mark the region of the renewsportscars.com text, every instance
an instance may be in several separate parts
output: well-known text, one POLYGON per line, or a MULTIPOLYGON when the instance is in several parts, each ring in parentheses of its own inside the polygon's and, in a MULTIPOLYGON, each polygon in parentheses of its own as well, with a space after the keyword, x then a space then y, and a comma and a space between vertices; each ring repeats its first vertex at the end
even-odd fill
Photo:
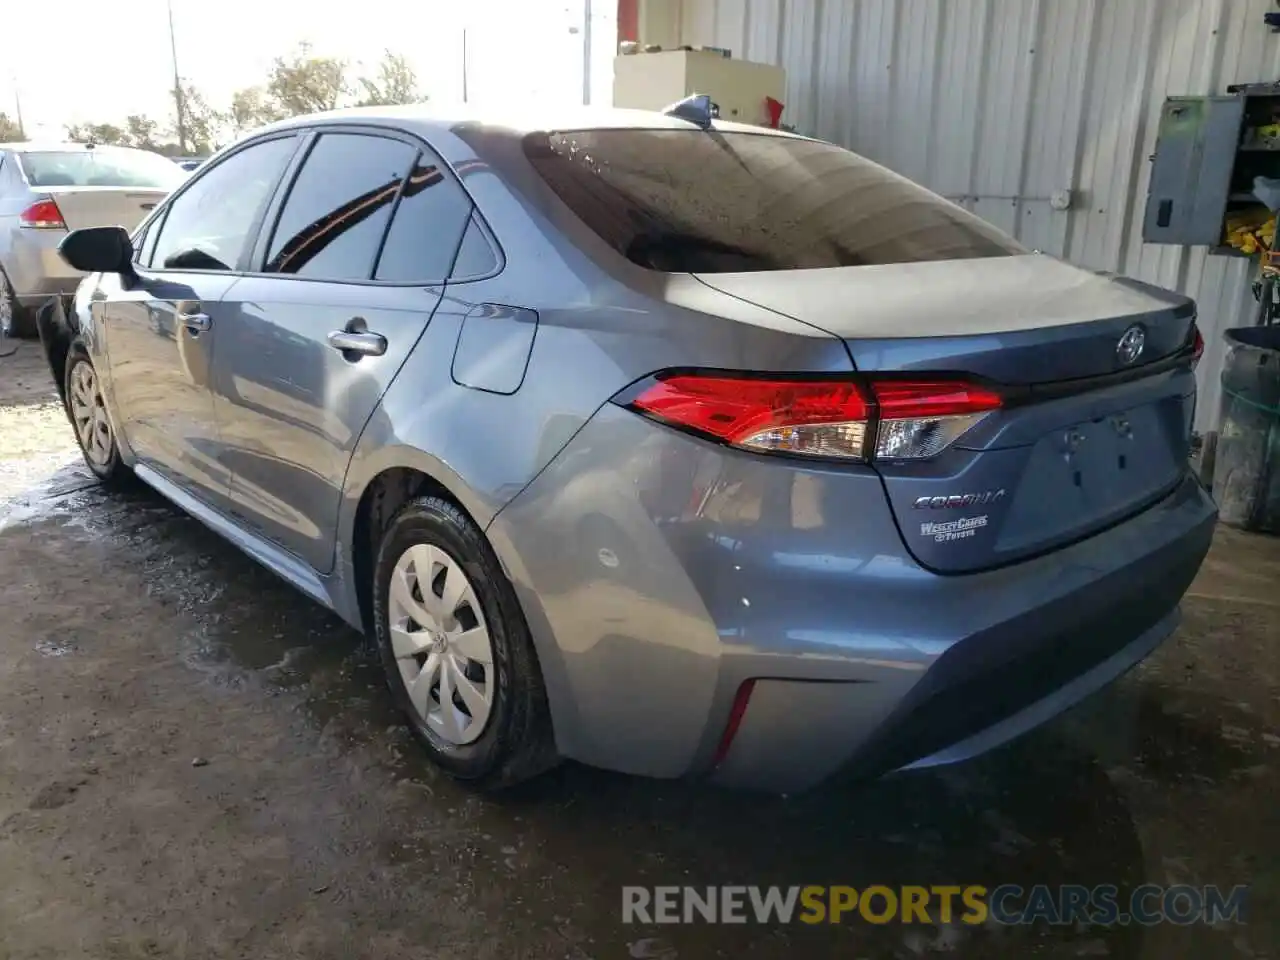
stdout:
POLYGON ((864 922, 874 924, 980 924, 1127 925, 1244 923, 1249 887, 1240 885, 1231 888, 1145 885, 1124 892, 1114 885, 1038 885, 1027 888, 1012 883, 993 887, 975 884, 919 886, 732 886, 710 887, 667 886, 622 888, 622 918, 624 923, 659 924, 763 924, 864 922))

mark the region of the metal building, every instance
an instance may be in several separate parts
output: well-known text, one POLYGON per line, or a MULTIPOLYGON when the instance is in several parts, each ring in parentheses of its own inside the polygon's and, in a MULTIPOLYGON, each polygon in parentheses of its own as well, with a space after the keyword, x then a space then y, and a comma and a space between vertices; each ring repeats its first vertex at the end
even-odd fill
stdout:
POLYGON ((725 46, 737 57, 781 64, 788 73, 784 121, 806 133, 847 145, 965 205, 1030 246, 1092 268, 1117 271, 1184 291, 1198 300, 1206 345, 1197 429, 1209 429, 1216 417, 1222 329, 1252 323, 1251 261, 1211 255, 1203 248, 1146 245, 1141 240, 1141 225, 1159 112, 1166 95, 1222 93, 1228 84, 1280 78, 1280 37, 1267 30, 1262 14, 1276 10, 1271 0, 621 0, 619 28, 634 24, 644 42, 725 46))

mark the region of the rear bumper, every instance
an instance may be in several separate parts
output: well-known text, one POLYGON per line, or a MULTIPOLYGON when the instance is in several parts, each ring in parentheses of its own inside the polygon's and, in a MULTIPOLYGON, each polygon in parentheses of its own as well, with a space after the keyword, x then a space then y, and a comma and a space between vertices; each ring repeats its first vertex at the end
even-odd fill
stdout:
POLYGON ((49 296, 73 294, 84 275, 68 266, 58 254, 58 245, 67 234, 64 230, 47 230, 26 229, 15 231, 9 259, 6 266, 18 300, 25 306, 34 308, 40 306, 49 296))
POLYGON ((598 765, 654 776, 707 776, 724 783, 786 792, 805 788, 842 770, 868 777, 913 764, 948 762, 980 752, 1045 720, 1116 677, 1166 638, 1177 622, 1177 604, 1208 551, 1217 511, 1190 475, 1175 492, 1139 516, 1053 554, 986 573, 946 577, 924 570, 907 553, 876 475, 856 468, 830 469, 727 451, 607 406, 491 525, 490 536, 517 588, 542 661, 559 748, 568 756, 598 765), (743 720, 722 763, 714 762, 738 689, 749 679, 755 683, 743 720))

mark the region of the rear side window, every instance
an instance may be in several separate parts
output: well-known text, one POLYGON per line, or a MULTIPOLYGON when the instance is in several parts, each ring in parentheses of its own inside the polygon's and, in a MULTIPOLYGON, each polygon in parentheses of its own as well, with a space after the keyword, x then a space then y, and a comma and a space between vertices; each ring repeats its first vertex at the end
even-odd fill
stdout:
POLYGON ((337 133, 321 135, 311 150, 291 188, 271 240, 264 271, 327 280, 368 280, 371 275, 397 194, 414 161, 416 150, 401 141, 373 135, 337 133))
POLYGON ((704 273, 787 270, 1007 256, 1025 252, 1015 241, 973 215, 880 166, 829 143, 763 134, 690 130, 623 130, 609 129, 531 135, 524 140, 525 153, 542 178, 581 220, 619 253, 642 266, 659 271, 704 273))
POLYGON ((160 188, 172 190, 185 180, 184 173, 170 160, 150 151, 107 147, 70 151, 35 151, 16 154, 30 187, 89 186, 132 188, 160 188))
POLYGON ((449 278, 462 236, 471 215, 472 203, 464 190, 444 169, 443 162, 425 151, 420 154, 406 183, 396 209, 376 268, 375 279, 386 281, 440 283, 449 278))
POLYGON ((498 269, 500 262, 477 216, 473 214, 463 237, 453 269, 452 278, 458 282, 488 276, 498 269))
POLYGON ((146 262, 154 268, 220 270, 233 270, 251 240, 251 235, 296 146, 296 137, 283 137, 256 143, 242 149, 199 174, 182 193, 168 201, 169 209, 162 222, 158 220, 148 229, 148 243, 155 248, 146 262))

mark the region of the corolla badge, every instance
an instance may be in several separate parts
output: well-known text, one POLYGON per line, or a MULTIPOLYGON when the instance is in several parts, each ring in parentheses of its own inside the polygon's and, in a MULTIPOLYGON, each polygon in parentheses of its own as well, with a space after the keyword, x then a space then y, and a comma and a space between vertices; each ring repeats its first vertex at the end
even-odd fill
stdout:
POLYGON ((917 498, 913 503, 913 509, 952 509, 993 504, 1004 499, 1007 491, 1003 488, 962 494, 939 496, 925 496, 917 498))
POLYGON ((1135 325, 1127 329, 1118 341, 1116 348, 1116 355, 1121 365, 1130 365, 1136 362, 1142 354, 1145 346, 1145 332, 1141 326, 1135 325))

